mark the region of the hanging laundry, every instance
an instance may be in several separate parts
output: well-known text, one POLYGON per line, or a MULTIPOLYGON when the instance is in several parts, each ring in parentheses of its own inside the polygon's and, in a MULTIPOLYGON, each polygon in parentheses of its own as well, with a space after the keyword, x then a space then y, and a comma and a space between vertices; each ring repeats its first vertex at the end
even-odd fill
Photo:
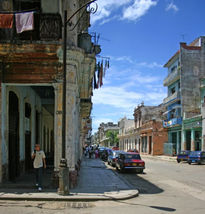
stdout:
POLYGON ((13 26, 13 14, 0 14, 0 28, 12 28, 13 26))
POLYGON ((102 60, 100 67, 100 88, 103 84, 103 62, 102 60))
POLYGON ((97 88, 101 87, 100 86, 100 74, 101 68, 100 70, 101 66, 100 68, 100 62, 98 62, 97 67, 97 73, 98 71, 97 75, 98 79, 97 84, 97 88))
POLYGON ((98 85, 96 79, 96 75, 94 71, 94 89, 98 89, 98 85))
POLYGON ((23 13, 19 13, 15 14, 16 25, 16 29, 17 33, 23 33, 21 32, 26 31, 33 30, 34 28, 34 12, 27 12, 23 13))

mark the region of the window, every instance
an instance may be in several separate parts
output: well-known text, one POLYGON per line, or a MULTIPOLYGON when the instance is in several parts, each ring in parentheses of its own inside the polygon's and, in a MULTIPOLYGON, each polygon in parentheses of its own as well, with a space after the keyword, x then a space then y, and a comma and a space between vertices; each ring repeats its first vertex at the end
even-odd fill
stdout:
POLYGON ((176 117, 176 112, 174 108, 172 111, 171 109, 170 116, 171 119, 176 117))
POLYGON ((174 94, 175 92, 175 87, 171 88, 171 94, 174 94))
POLYGON ((175 64, 171 69, 171 72, 175 71, 177 67, 175 64))

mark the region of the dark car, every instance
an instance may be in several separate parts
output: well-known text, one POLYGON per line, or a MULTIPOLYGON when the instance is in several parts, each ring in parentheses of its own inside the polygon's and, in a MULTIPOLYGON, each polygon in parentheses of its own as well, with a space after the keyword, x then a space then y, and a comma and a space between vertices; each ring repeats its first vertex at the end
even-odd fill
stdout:
POLYGON ((120 153, 118 157, 117 156, 116 165, 116 169, 120 171, 130 170, 134 170, 140 173, 143 173, 143 171, 145 168, 145 163, 141 158, 139 153, 129 152, 125 152, 127 153, 120 153))
POLYGON ((188 158, 188 162, 189 164, 194 163, 201 164, 205 164, 205 151, 193 151, 191 152, 190 153, 188 158))
POLYGON ((122 153, 122 151, 118 150, 114 150, 116 151, 111 151, 110 155, 108 157, 108 164, 114 167, 115 167, 116 163, 116 159, 119 153, 122 153))
POLYGON ((182 161, 188 161, 188 157, 190 153, 191 152, 187 150, 183 150, 185 151, 181 151, 178 155, 177 153, 177 162, 180 163, 182 161))

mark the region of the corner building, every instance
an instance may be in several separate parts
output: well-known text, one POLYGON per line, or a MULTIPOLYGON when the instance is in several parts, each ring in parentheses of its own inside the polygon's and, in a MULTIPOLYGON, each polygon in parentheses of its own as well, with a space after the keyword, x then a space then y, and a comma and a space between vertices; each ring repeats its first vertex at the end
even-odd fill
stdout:
MULTIPOLYGON (((54 167, 54 174, 58 174, 60 160, 62 156, 62 113, 63 81, 63 60, 62 37, 64 10, 67 10, 68 18, 72 16, 74 12, 88 1, 86 0, 51 0, 29 0, 5 0, 0 2, 0 11, 23 11, 35 9, 34 14, 34 30, 23 32, 17 35, 15 23, 11 29, 0 28, 0 99, 1 103, 0 108, 0 119, 1 123, 0 128, 1 133, 0 138, 0 183, 9 180, 13 181, 18 177, 31 169, 32 163, 30 155, 35 143, 40 143, 46 154, 48 163, 54 167)), ((82 156, 82 150, 85 139, 90 129, 90 115, 92 107, 92 84, 96 61, 95 44, 91 42, 91 37, 88 33, 88 28, 90 25, 90 15, 86 8, 75 15, 68 26, 67 37, 67 52, 66 61, 67 65, 66 112, 66 157, 70 173, 71 181, 71 187, 77 178, 76 167, 82 156)))

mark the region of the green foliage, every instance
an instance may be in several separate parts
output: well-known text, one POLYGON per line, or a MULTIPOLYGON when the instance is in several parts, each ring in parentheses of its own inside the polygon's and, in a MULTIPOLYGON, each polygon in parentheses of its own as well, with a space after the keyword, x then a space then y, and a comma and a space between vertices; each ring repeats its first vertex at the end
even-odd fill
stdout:
POLYGON ((118 131, 110 131, 110 130, 106 132, 106 136, 109 140, 111 146, 117 146, 119 144, 119 140, 117 136, 118 135, 118 131))

